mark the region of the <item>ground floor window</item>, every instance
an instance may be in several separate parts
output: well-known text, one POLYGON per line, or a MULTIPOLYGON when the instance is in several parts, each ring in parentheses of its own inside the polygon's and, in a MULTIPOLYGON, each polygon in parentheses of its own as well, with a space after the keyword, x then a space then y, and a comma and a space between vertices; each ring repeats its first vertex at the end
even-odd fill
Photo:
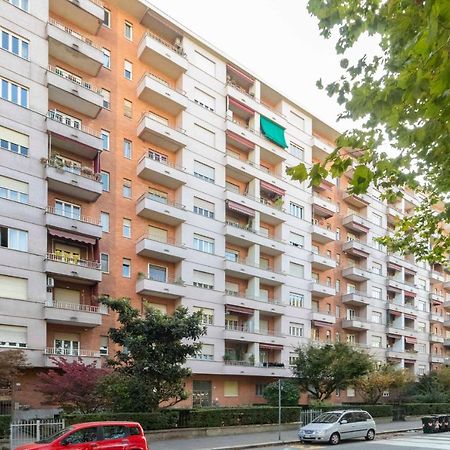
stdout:
POLYGON ((193 390, 192 395, 193 403, 193 407, 207 407, 212 406, 212 381, 194 380, 193 383, 193 390))

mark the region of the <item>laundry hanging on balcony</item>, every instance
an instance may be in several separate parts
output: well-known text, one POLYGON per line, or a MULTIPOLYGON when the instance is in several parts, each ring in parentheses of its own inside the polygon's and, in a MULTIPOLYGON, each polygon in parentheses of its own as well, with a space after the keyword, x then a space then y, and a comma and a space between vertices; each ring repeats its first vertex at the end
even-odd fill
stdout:
POLYGON ((265 117, 261 115, 260 120, 261 130, 265 137, 276 144, 283 148, 287 148, 288 146, 286 142, 285 135, 285 129, 279 125, 265 117))

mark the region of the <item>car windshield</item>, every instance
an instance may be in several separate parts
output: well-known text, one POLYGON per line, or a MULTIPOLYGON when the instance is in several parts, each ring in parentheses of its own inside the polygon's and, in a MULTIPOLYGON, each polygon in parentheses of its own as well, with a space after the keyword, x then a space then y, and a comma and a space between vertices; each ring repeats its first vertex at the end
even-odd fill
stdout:
POLYGON ((341 415, 340 413, 325 413, 313 420, 313 423, 333 423, 337 421, 341 415))
POLYGON ((46 438, 45 438, 38 441, 36 442, 40 444, 43 443, 50 443, 57 439, 69 431, 73 429, 73 427, 67 427, 62 430, 46 438))

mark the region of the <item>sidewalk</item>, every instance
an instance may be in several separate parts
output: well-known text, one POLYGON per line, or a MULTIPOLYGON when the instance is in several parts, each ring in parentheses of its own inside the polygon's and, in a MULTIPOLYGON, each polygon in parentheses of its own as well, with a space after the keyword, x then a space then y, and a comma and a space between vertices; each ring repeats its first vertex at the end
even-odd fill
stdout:
MULTIPOLYGON (((241 446, 256 444, 260 446, 268 443, 281 444, 291 441, 298 442, 298 438, 296 429, 291 431, 282 431, 281 438, 282 442, 278 442, 278 432, 269 432, 246 434, 235 434, 226 436, 206 437, 187 439, 177 439, 161 441, 150 441, 149 443, 151 450, 202 450, 227 449, 236 448, 236 450, 241 446)), ((422 429, 422 425, 420 420, 410 420, 403 422, 397 422, 381 423, 377 424, 377 433, 387 432, 402 431, 419 428, 422 429)))

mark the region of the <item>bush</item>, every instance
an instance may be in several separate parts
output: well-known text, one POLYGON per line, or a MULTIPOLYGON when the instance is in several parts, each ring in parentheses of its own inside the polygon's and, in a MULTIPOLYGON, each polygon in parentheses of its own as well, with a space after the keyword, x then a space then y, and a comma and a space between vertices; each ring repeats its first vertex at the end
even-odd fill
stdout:
POLYGON ((413 415, 422 416, 432 414, 450 414, 450 403, 410 403, 402 405, 406 408, 406 415, 413 415))
POLYGON ((391 417, 393 414, 393 409, 392 405, 362 405, 358 404, 356 405, 337 405, 320 407, 318 408, 324 410, 322 411, 327 411, 339 409, 362 409, 368 412, 375 418, 378 417, 391 417))
POLYGON ((9 415, 0 415, 0 439, 5 439, 9 438, 11 416, 9 415))

